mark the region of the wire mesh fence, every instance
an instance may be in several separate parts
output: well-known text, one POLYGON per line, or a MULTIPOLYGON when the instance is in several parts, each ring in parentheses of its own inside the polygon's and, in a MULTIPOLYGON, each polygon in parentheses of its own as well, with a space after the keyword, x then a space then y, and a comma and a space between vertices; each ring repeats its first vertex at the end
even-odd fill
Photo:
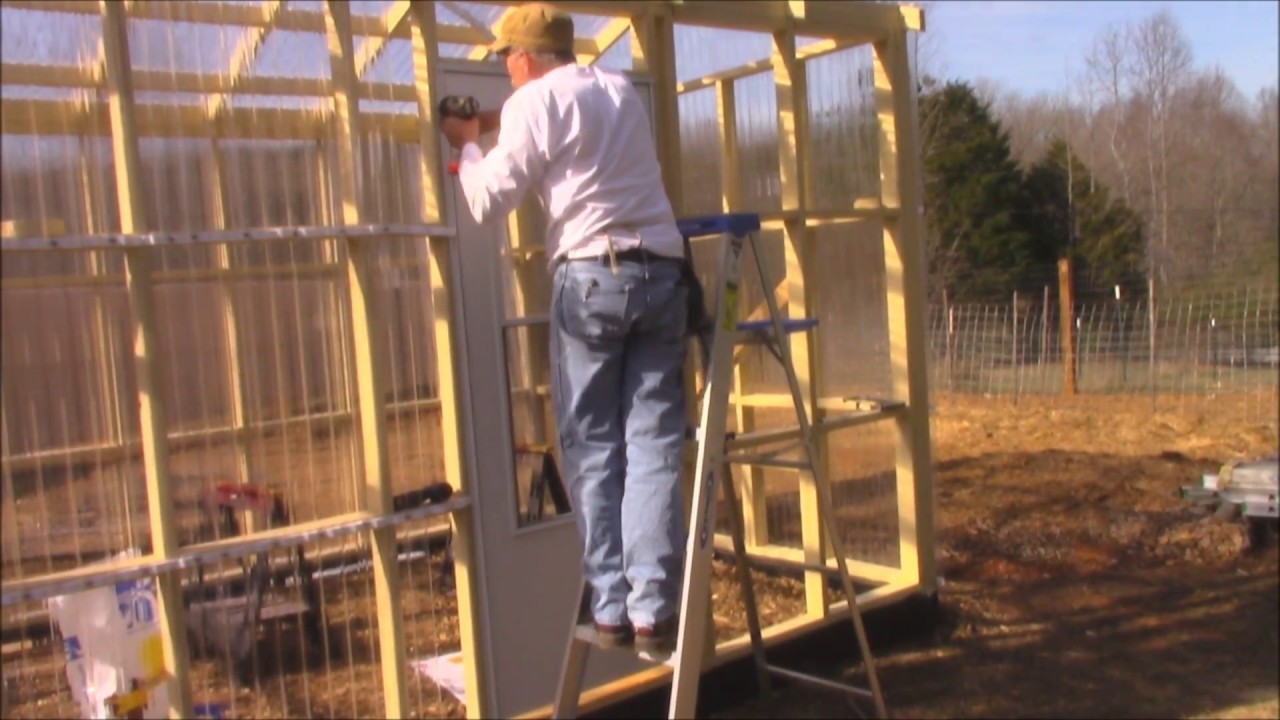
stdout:
POLYGON ((1152 397, 1153 407, 1175 403, 1183 407, 1212 404, 1214 399, 1228 394, 1251 399, 1241 405, 1244 422, 1276 423, 1276 396, 1280 383, 1280 292, 1276 288, 1238 287, 1163 298, 1158 288, 1142 297, 1075 302, 1065 325, 1059 297, 1047 288, 1037 296, 1014 293, 1006 303, 934 303, 928 308, 931 386, 942 391, 1007 397, 1016 402, 1019 395, 1088 394, 1144 394, 1152 397))

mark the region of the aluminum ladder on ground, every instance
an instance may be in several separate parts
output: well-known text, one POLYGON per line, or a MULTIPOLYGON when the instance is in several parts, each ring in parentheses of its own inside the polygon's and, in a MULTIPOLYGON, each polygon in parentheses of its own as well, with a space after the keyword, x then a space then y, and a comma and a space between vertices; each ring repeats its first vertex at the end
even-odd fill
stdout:
MULTIPOLYGON (((872 699, 878 718, 887 715, 841 539, 834 529, 832 492, 827 478, 817 471, 814 437, 786 338, 787 333, 812 330, 817 320, 782 318, 769 279, 757 252, 756 233, 761 227, 758 214, 730 214, 687 219, 677 223, 686 239, 723 235, 710 342, 701 336, 705 377, 701 403, 697 456, 675 650, 668 658, 639 654, 643 659, 673 667, 673 679, 669 709, 669 718, 693 718, 710 634, 710 581, 715 532, 716 482, 719 478, 731 512, 731 536, 761 693, 768 698, 771 674, 872 699), (817 489, 820 520, 825 538, 833 552, 869 682, 869 689, 854 687, 772 665, 767 662, 745 545, 742 510, 737 502, 729 466, 734 463, 782 467, 811 472, 817 489), (792 396, 804 458, 803 462, 776 458, 777 452, 751 455, 727 453, 727 444, 740 448, 750 446, 745 437, 728 441, 726 428, 735 344, 763 343, 782 364, 792 396), (770 316, 767 321, 737 322, 741 255, 749 244, 770 316)), ((590 587, 584 582, 562 665, 551 716, 564 719, 577 714, 583 676, 595 633, 589 608, 590 587)), ((611 651, 636 651, 626 648, 611 651)))

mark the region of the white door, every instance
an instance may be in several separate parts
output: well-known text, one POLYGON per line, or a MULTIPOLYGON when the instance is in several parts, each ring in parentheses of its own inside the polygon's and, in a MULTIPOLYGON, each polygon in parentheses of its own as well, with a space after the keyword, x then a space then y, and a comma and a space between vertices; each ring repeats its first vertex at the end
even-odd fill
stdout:
MULTIPOLYGON (((446 202, 457 231, 455 282, 460 283, 459 313, 462 323, 460 380, 463 385, 465 435, 469 454, 467 466, 476 516, 476 554, 480 570, 477 611, 487 663, 483 676, 493 695, 490 706, 499 717, 510 717, 551 703, 581 584, 581 544, 572 516, 547 514, 541 521, 527 521, 529 475, 537 467, 534 454, 515 455, 516 443, 528 443, 543 428, 547 439, 554 439, 554 427, 530 420, 531 393, 512 389, 547 383, 546 378, 511 378, 511 365, 532 333, 545 332, 549 293, 536 291, 519 303, 513 296, 512 263, 506 220, 477 225, 462 202, 455 178, 446 175, 446 202)), ((499 107, 512 88, 501 64, 479 66, 445 62, 441 94, 473 95, 485 109, 499 107)), ((592 651, 584 688, 640 671, 649 665, 621 651, 592 651)), ((550 286, 545 255, 537 254, 525 272, 541 271, 543 286, 550 286)), ((636 81, 643 98, 651 109, 648 82, 636 81)), ((535 364, 545 364, 545 349, 535 349, 535 364)), ((487 150, 495 138, 486 136, 481 143, 487 150)), ((444 145, 444 157, 453 157, 452 151, 444 145)), ((524 240, 541 244, 541 236, 524 240)), ((551 403, 544 391, 545 407, 551 403)))

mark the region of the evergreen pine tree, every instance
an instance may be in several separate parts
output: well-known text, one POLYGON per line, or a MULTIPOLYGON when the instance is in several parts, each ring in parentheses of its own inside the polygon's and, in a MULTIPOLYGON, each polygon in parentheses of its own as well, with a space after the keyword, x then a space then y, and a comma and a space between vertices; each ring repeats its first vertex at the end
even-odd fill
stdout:
POLYGON ((1092 180, 1090 171, 1064 140, 1054 139, 1044 157, 1027 172, 1027 184, 1036 221, 1041 227, 1041 234, 1057 256, 1072 258, 1078 283, 1085 288, 1108 289, 1117 284, 1125 285, 1140 284, 1142 280, 1143 238, 1140 218, 1120 200, 1112 200, 1106 187, 1092 180))
POLYGON ((925 177, 925 212, 931 230, 930 277, 949 286, 955 298, 979 298, 1005 294, 1022 282, 1041 282, 1054 260, 1054 250, 1033 221, 1028 193, 1021 173, 1011 155, 1008 136, 968 83, 948 82, 944 87, 920 97, 920 115, 925 118, 929 149, 923 162, 925 177))

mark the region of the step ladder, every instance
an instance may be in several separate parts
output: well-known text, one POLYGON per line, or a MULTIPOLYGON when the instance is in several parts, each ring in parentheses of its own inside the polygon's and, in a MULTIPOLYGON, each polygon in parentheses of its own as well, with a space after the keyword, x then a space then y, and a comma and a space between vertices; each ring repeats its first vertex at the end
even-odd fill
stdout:
MULTIPOLYGON (((828 479, 817 472, 814 438, 785 335, 809 330, 817 325, 816 319, 788 319, 781 317, 770 282, 757 252, 756 233, 761 227, 758 214, 729 214, 681 220, 678 224, 686 240, 720 234, 723 238, 712 326, 700 337, 705 377, 697 436, 698 448, 676 644, 673 654, 663 657, 637 653, 643 659, 673 668, 669 718, 693 718, 710 630, 710 581, 715 532, 716 484, 718 479, 728 501, 735 558, 762 699, 769 700, 771 674, 872 699, 877 717, 888 717, 847 564, 842 540, 834 527, 832 494, 828 479), (870 684, 866 690, 772 665, 767 662, 745 545, 742 510, 735 496, 730 466, 731 462, 792 468, 812 473, 818 493, 819 513, 826 542, 831 547, 870 684), (732 382, 733 346, 747 343, 765 345, 784 368, 796 413, 804 461, 775 459, 776 452, 746 456, 727 452, 733 441, 726 433, 729 392, 732 382), (768 320, 737 322, 742 249, 750 245, 770 316, 768 320)), ((587 658, 596 640, 590 609, 590 586, 584 581, 553 705, 553 718, 576 717, 587 658)), ((630 648, 616 648, 609 651, 635 651, 630 648)))

